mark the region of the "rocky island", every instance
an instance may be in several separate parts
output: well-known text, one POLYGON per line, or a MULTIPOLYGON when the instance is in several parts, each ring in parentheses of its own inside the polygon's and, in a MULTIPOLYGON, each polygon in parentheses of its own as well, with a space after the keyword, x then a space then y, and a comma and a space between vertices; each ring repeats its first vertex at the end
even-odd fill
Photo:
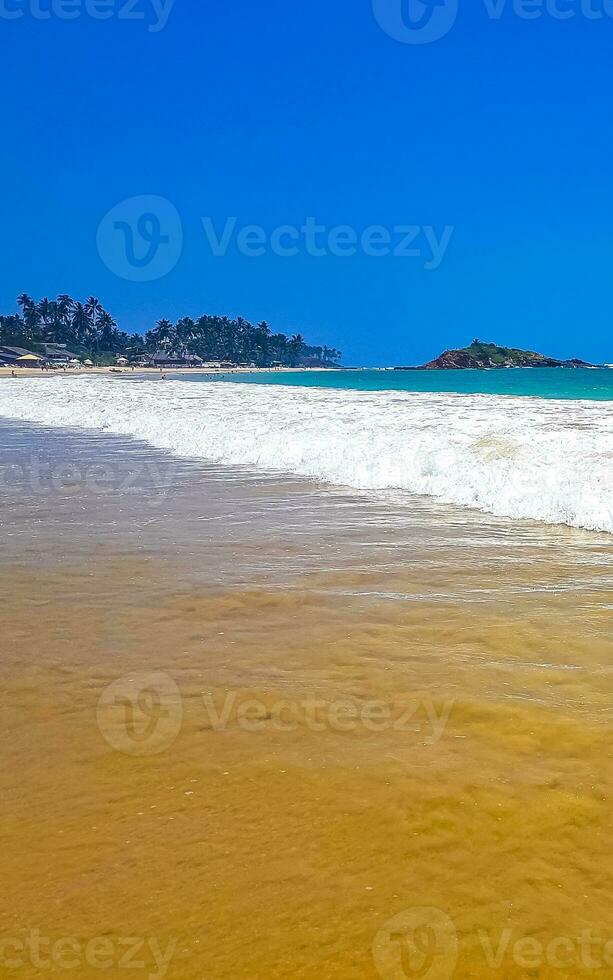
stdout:
POLYGON ((593 365, 579 359, 561 360, 535 352, 501 346, 491 343, 486 343, 476 339, 468 347, 444 351, 438 358, 418 367, 397 367, 396 370, 437 370, 480 369, 526 367, 564 367, 571 368, 592 367, 593 365))

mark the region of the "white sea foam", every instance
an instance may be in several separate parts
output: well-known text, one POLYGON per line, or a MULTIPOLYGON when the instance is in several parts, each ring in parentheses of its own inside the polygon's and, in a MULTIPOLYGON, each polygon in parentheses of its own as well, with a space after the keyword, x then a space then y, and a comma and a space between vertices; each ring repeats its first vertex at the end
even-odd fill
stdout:
POLYGON ((244 384, 114 380, 93 377, 74 379, 0 379, 0 416, 57 426, 79 426, 133 436, 185 457, 197 457, 222 463, 245 464, 316 478, 330 483, 371 490, 395 488, 500 515, 613 532, 613 402, 565 401, 485 395, 355 391, 244 384))

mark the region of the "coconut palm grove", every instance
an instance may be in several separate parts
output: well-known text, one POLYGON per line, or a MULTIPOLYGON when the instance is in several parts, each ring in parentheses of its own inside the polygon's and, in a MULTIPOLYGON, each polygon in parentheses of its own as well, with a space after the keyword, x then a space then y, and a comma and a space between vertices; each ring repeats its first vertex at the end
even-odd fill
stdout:
POLYGON ((91 359, 95 364, 104 365, 113 363, 119 354, 132 360, 163 351, 178 357, 194 356, 206 360, 220 360, 266 367, 275 365, 290 366, 333 366, 339 361, 342 352, 330 347, 308 345, 300 333, 290 337, 276 332, 264 321, 254 325, 241 317, 234 319, 224 316, 202 315, 196 319, 185 316, 173 323, 167 319, 161 319, 144 335, 124 331, 96 297, 92 296, 82 303, 64 294, 53 300, 46 298, 36 301, 24 293, 17 298, 18 311, 10 315, 0 315, 0 345, 14 345, 42 353, 45 344, 65 344, 82 357, 91 359))

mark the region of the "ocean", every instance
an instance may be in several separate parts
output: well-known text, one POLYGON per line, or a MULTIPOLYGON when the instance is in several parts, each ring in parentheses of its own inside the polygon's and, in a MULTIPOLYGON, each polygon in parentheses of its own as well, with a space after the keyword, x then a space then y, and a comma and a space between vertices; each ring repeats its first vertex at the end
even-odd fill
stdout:
POLYGON ((417 495, 515 520, 529 520, 613 533, 613 371, 521 371, 494 372, 345 372, 230 375, 223 383, 203 375, 141 379, 135 376, 3 380, 0 384, 0 415, 11 419, 61 427, 79 427, 138 439, 183 458, 228 465, 247 465, 268 472, 292 474, 328 485, 347 487, 376 495, 393 492, 409 497, 417 495))
MULTIPOLYGON (((305 388, 327 388, 362 391, 397 391, 412 392, 503 395, 569 400, 613 401, 613 369, 601 368, 590 369, 517 369, 422 371, 371 370, 270 372, 231 374, 218 378, 239 383, 286 385, 305 388)), ((183 377, 186 381, 216 380, 216 376, 196 372, 183 377)))

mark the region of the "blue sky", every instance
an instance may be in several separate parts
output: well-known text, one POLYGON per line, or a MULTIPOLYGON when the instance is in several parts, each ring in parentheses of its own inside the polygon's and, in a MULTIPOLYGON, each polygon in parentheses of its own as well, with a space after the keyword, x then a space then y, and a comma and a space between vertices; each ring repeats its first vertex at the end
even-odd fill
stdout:
MULTIPOLYGON (((448 0, 449 31, 431 43, 404 43, 383 27, 426 12, 420 0, 262 0, 174 0, 161 17, 150 0, 133 0, 132 19, 126 19, 125 0, 65 1, 0 0, 0 32, 5 93, 0 164, 2 203, 0 310, 11 311, 18 293, 98 295, 126 330, 147 330, 158 317, 206 312, 245 316, 343 349, 347 364, 416 363, 477 337, 560 355, 613 361, 613 177, 612 173, 613 5, 605 0, 554 0, 520 7, 517 0, 458 0, 457 16, 448 0), (131 266, 124 257, 129 225, 136 253, 146 257, 148 244, 138 239, 138 201, 144 197, 145 233, 159 252, 152 266, 131 266), (237 219, 225 255, 214 255, 202 219, 220 234, 228 218, 237 219), (280 255, 269 238, 281 226, 296 227, 295 256, 280 255), (361 244, 362 233, 372 225, 389 236, 375 256, 361 244), (323 227, 315 256, 299 230, 310 217, 323 227), (411 248, 420 255, 396 255, 402 228, 419 229, 411 248), (435 263, 427 235, 439 241, 446 228, 451 238, 435 263), (330 246, 341 225, 345 252, 330 246), (250 224, 264 230, 249 239, 250 224)), ((293 232, 279 240, 294 245, 293 232)))

